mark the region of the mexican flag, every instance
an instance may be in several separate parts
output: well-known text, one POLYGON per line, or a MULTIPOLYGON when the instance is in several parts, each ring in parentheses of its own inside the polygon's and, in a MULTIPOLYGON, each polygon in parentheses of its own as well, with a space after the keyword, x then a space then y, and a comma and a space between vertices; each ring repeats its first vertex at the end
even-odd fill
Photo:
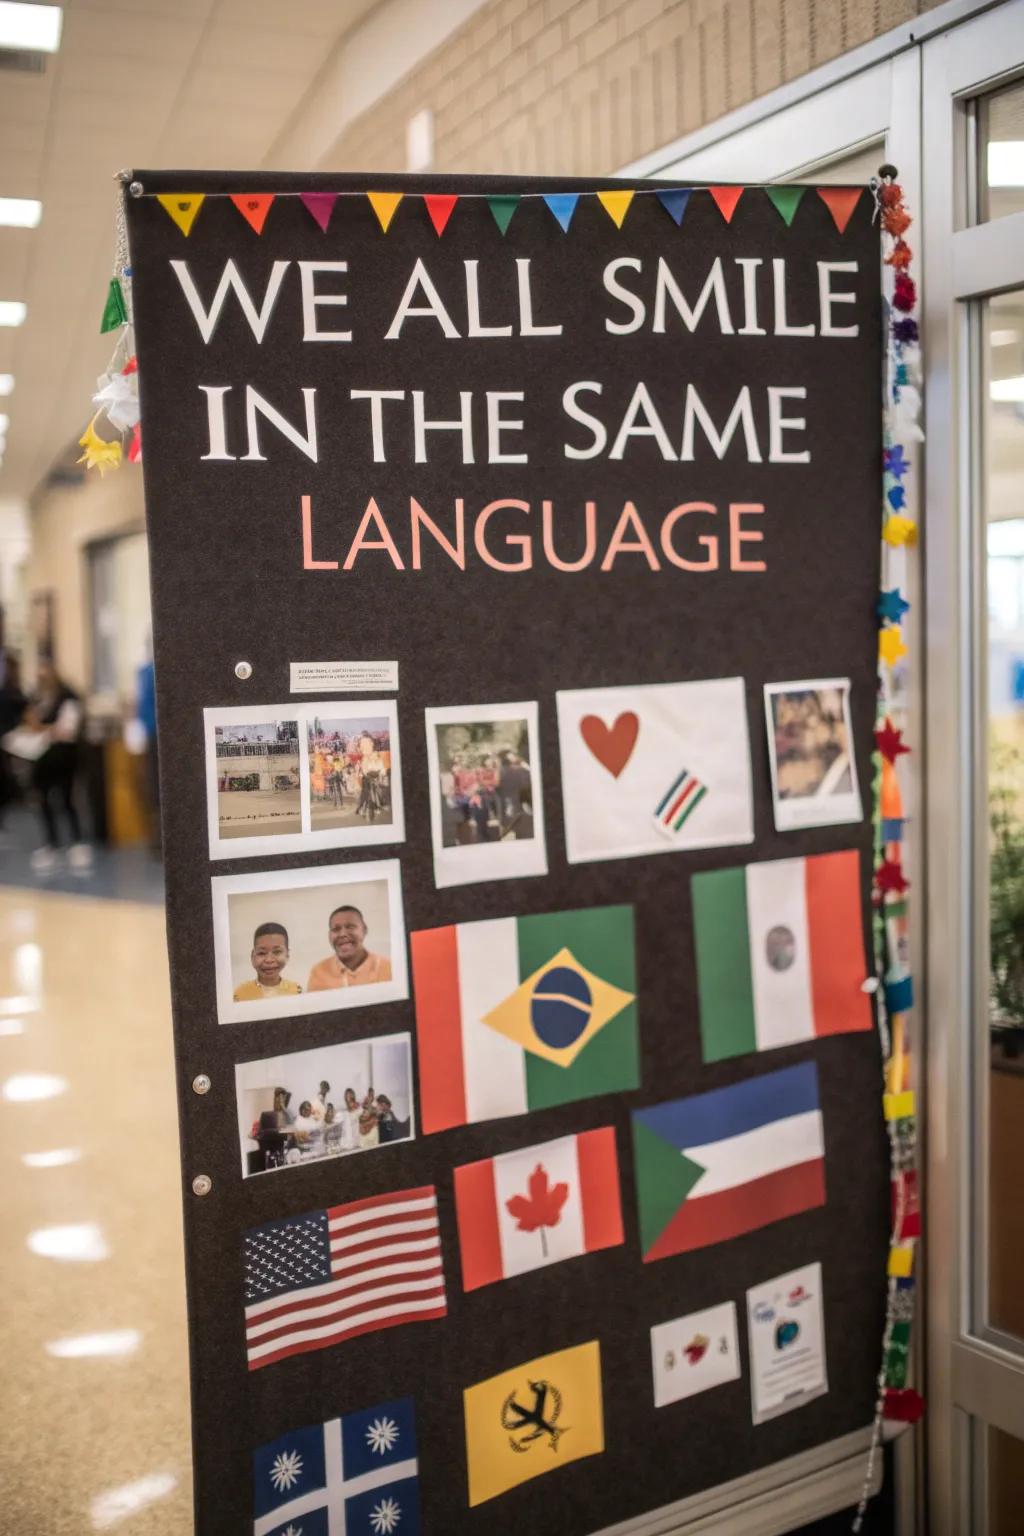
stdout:
POLYGON ((464 1290, 469 1290, 587 1253, 624 1243, 614 1128, 607 1126, 454 1168, 454 1185, 464 1290))
POLYGON ((424 1134, 638 1087, 639 1077, 633 909, 626 905, 470 922, 410 934, 416 1010, 422 1123, 424 1134))
POLYGON ((703 1060, 709 1062, 833 1034, 869 1030, 873 1027, 873 1005, 862 987, 869 970, 864 948, 859 855, 855 850, 773 861, 693 875, 692 888, 703 1060))

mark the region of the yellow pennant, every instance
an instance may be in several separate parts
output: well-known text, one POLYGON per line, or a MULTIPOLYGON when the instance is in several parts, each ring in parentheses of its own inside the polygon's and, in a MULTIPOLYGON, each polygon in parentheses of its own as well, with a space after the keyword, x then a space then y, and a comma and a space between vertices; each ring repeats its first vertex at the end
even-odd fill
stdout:
POLYGON ((469 1505, 476 1506, 516 1486, 577 1459, 604 1452, 604 1435, 599 1342, 593 1341, 529 1361, 464 1390, 469 1505))
POLYGON ((403 197, 403 193, 379 192, 368 192, 367 196, 381 226, 382 231, 386 233, 396 210, 403 197))
POLYGON ((895 1093, 884 1093, 883 1098, 884 1117, 888 1121, 911 1118, 915 1115, 916 1109, 915 1093, 911 1090, 905 1090, 895 1093))
POLYGON ((606 190, 597 192, 598 199, 618 228, 622 227, 626 215, 635 195, 633 191, 606 190))
POLYGON ((159 194, 158 201, 187 238, 201 206, 205 199, 205 194, 159 194))
POLYGON ((908 1242, 890 1248, 887 1268, 889 1277, 906 1278, 911 1276, 913 1269, 914 1248, 912 1243, 908 1242))

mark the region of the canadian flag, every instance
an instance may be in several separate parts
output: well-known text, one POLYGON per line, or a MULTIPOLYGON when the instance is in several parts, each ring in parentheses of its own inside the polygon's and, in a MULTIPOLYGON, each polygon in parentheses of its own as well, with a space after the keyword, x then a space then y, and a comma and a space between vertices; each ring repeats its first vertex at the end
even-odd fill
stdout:
POLYGON ((466 1291, 603 1248, 624 1243, 614 1128, 604 1127, 455 1168, 455 1194, 464 1287, 466 1291))

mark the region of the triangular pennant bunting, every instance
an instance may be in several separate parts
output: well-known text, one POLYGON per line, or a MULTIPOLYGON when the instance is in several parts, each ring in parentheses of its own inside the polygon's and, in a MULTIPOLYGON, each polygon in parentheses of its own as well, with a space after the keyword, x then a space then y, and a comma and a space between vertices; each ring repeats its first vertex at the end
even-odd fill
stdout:
POLYGON ((101 321, 100 333, 104 334, 119 327, 127 322, 128 316, 119 279, 115 276, 110 281, 106 300, 101 321))
POLYGON ((728 186, 714 186, 707 188, 726 222, 730 223, 739 201, 744 191, 744 187, 728 186))
POLYGON ((337 200, 337 194, 315 192, 300 194, 300 201, 318 224, 322 231, 326 232, 329 223, 337 200))
POLYGON ((367 197, 380 224, 382 231, 386 233, 403 195, 402 193, 382 192, 368 192, 367 197))
POLYGON ((691 195, 691 189, 673 189, 656 193, 657 200, 673 220, 678 227, 680 225, 691 195))
POLYGON ((785 223, 787 227, 791 226, 798 207, 807 189, 801 186, 765 187, 767 196, 785 223))
POLYGON ((816 191, 828 208, 840 234, 844 232, 862 194, 864 188, 820 187, 816 191))
POLYGON ((424 196, 424 203, 432 224, 438 236, 441 236, 453 212, 458 199, 457 195, 449 194, 432 194, 424 196))
POLYGON ((500 231, 504 236, 519 202, 519 197, 515 195, 496 195, 487 198, 488 205, 500 231))
POLYGON ((564 232, 568 232, 579 198, 579 194, 568 194, 564 193, 544 195, 543 200, 560 225, 564 232))
POLYGON ((197 215, 205 199, 205 194, 158 194, 157 200, 184 234, 188 236, 197 215))
POLYGON ((257 234, 261 234, 270 208, 274 200, 275 194, 244 193, 231 195, 231 201, 257 234))
POLYGON ((597 192, 598 199, 616 226, 621 229, 626 215, 635 195, 633 191, 606 190, 597 192))

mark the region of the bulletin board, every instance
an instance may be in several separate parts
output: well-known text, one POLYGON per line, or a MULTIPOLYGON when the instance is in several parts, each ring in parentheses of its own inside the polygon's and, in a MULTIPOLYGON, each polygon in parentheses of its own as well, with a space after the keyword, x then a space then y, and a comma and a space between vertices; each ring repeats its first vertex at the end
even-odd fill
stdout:
POLYGON ((168 923, 180 1116, 198 1531, 468 1534, 497 1528, 585 1536, 870 1424, 885 1311, 890 1168, 880 1103, 881 1059, 870 992, 871 792, 878 628, 882 332, 879 232, 868 188, 668 188, 654 184, 136 171, 127 197, 152 579, 168 923), (372 1070, 400 1084, 365 1108, 372 1070), (331 1308, 352 1293, 351 1331, 331 1308))

